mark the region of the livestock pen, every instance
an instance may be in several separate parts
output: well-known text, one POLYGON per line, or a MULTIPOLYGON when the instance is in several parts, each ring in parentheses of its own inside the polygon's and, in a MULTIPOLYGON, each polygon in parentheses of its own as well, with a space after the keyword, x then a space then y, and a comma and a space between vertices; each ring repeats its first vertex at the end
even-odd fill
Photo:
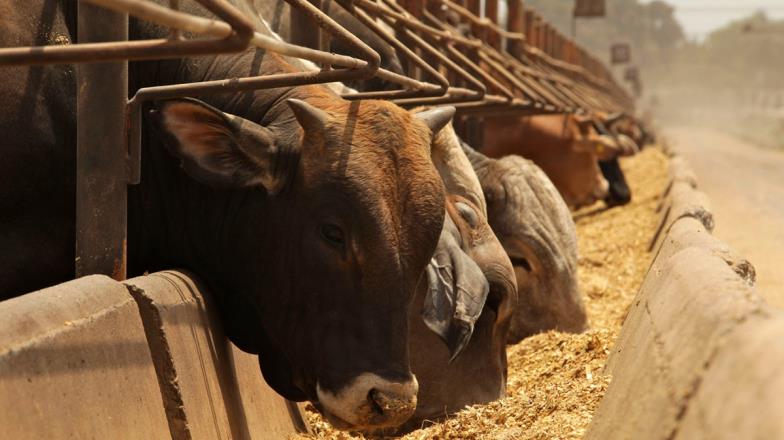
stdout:
MULTIPOLYGON (((321 415, 324 402, 308 405, 283 399, 280 386, 261 374, 257 346, 242 339, 199 272, 167 271, 128 278, 128 186, 141 183, 144 113, 157 101, 326 84, 348 101, 386 100, 406 109, 455 107, 454 128, 462 140, 482 151, 486 120, 501 116, 564 115, 579 121, 591 144, 615 141, 626 134, 611 130, 619 114, 634 115, 634 100, 599 59, 559 32, 520 0, 508 0, 508 22, 499 23, 498 0, 455 2, 448 0, 338 0, 341 14, 329 0, 243 1, 206 0, 157 2, 142 0, 84 0, 72 3, 41 1, 42 13, 30 13, 35 38, 26 47, 10 47, 6 37, 0 52, 0 68, 7 72, 32 72, 30 81, 55 64, 74 85, 74 209, 73 248, 66 269, 40 275, 27 263, 28 278, 0 293, 1 297, 19 296, 0 303, 0 433, 9 438, 119 437, 126 438, 347 438, 372 434, 338 432, 321 415), (237 53, 250 49, 298 60, 295 69, 194 82, 153 85, 133 90, 134 62, 237 53), (168 28, 168 37, 149 40, 129 40, 129 18, 168 28), (272 18, 261 12, 274 3, 272 18)), ((677 438, 681 422, 688 423, 690 399, 700 397, 700 379, 720 381, 723 371, 709 368, 712 361, 732 363, 755 352, 733 355, 721 350, 724 337, 744 338, 730 330, 704 330, 723 325, 729 312, 715 307, 706 318, 695 305, 639 312, 641 302, 660 303, 655 282, 667 284, 662 291, 691 298, 703 287, 678 283, 684 276, 675 259, 711 260, 719 247, 692 219, 709 228, 708 211, 692 194, 695 185, 680 167, 667 174, 668 157, 653 146, 620 162, 635 195, 630 204, 607 210, 602 201, 573 212, 580 249, 578 273, 590 327, 585 333, 544 332, 509 347, 504 400, 469 407, 407 434, 411 438, 627 438, 645 430, 651 438, 677 438), (699 325, 712 350, 690 356, 688 367, 702 367, 703 373, 683 378, 671 372, 680 366, 669 353, 681 344, 672 330, 654 331, 649 341, 638 327, 671 320, 680 311, 699 325), (645 399, 645 404, 661 411, 626 418, 623 407, 636 380, 653 390, 662 383, 671 388, 668 400, 645 399), (652 363, 665 365, 644 382, 639 376, 653 367, 636 364, 620 349, 653 346, 652 363), (661 433, 650 427, 663 420, 661 433)), ((753 304, 739 322, 774 327, 779 323, 745 290, 736 301, 753 304)), ((699 280, 737 296, 738 285, 713 262, 699 280)), ((722 248, 721 258, 749 285, 751 266, 722 248)), ((448 111, 428 114, 428 125, 435 134, 448 111)), ((780 432, 772 419, 758 414, 768 433, 780 432)), ((375 388, 362 398, 380 407, 375 388)), ((708 402, 700 403, 716 417, 721 412, 708 402)), ((233 312, 252 313, 245 305, 234 306, 233 312)), ((691 335, 688 321, 677 328, 691 335)), ((748 377, 748 388, 762 376, 748 377)))

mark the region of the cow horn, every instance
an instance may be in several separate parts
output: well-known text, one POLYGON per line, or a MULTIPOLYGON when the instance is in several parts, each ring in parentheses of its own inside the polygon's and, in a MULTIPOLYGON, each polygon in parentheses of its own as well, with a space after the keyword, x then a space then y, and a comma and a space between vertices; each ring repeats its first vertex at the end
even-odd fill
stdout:
POLYGON ((471 163, 473 168, 475 169, 483 167, 489 160, 489 158, 483 154, 475 150, 469 145, 465 142, 461 140, 460 143, 462 150, 465 154, 471 163))
POLYGON ((305 131, 314 130, 322 131, 325 127, 328 119, 327 113, 302 100, 291 98, 286 101, 294 113, 296 118, 305 131))
POLYGON ((456 111, 455 107, 449 106, 442 107, 438 107, 415 114, 415 117, 423 121, 430 129, 433 135, 437 133, 451 121, 456 111))

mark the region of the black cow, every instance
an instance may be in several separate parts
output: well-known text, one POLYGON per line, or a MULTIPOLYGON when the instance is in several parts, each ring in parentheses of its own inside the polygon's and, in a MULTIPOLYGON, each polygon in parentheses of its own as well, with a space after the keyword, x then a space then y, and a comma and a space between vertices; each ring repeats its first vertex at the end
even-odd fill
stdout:
MULTIPOLYGON (((129 190, 128 275, 175 267, 195 271, 210 285, 229 336, 241 349, 259 354, 264 377, 277 392, 292 400, 311 399, 339 427, 355 429, 400 425, 414 412, 417 384, 409 369, 407 317, 412 296, 439 239, 445 211, 443 186, 429 158, 430 137, 449 121, 450 111, 437 110, 415 115, 385 101, 345 102, 324 86, 303 86, 209 96, 203 100, 177 99, 153 103, 143 129, 142 182, 129 190)), ((0 132, 4 138, 0 159, 0 294, 8 297, 73 277, 75 87, 73 66, 0 68, 0 132)), ((130 94, 141 87, 288 72, 295 70, 280 56, 249 49, 239 54, 132 63, 130 94)), ((4 46, 35 45, 75 40, 75 2, 35 0, 20 9, 3 0, 5 14, 0 15, 0 43, 4 46)), ((130 39, 166 38, 166 29, 131 20, 130 39)), ((203 13, 193 2, 183 2, 183 11, 203 13)), ((248 14, 253 9, 246 3, 234 2, 248 14)))

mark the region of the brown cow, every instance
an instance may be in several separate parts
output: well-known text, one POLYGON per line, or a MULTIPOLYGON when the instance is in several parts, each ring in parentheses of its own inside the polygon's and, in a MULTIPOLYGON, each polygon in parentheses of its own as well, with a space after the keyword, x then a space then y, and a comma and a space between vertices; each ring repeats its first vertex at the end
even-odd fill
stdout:
POLYGON ((568 208, 553 185, 542 171, 530 161, 518 156, 508 156, 498 159, 490 159, 463 144, 464 150, 471 161, 481 183, 488 206, 488 220, 514 265, 518 288, 518 305, 513 316, 508 342, 515 343, 528 336, 551 329, 570 332, 580 332, 586 329, 587 317, 577 281, 577 240, 575 228, 568 208))
POLYGON ((482 152, 488 156, 496 158, 514 154, 529 158, 546 173, 570 208, 577 208, 607 198, 609 185, 598 165, 598 161, 613 159, 623 152, 615 138, 597 132, 592 118, 573 114, 554 114, 521 117, 517 116, 507 116, 488 118, 484 122, 484 135, 482 152))
MULTIPOLYGON (((438 133, 432 145, 431 157, 447 190, 447 212, 439 241, 426 273, 427 277, 420 282, 409 317, 410 352, 412 369, 419 383, 416 412, 404 426, 398 429, 384 430, 387 434, 419 428, 423 420, 433 420, 472 404, 485 403, 502 398, 505 392, 506 364, 505 340, 516 298, 516 280, 509 258, 490 228, 486 218, 486 206, 478 179, 460 145, 452 126, 448 125, 438 133)), ((329 87, 338 93, 357 93, 342 83, 330 83, 329 87)), ((307 62, 300 62, 306 70, 319 70, 317 66, 307 62)))
MULTIPOLYGON (((608 196, 604 200, 609 207, 630 203, 632 196, 619 162, 618 156, 599 161, 599 166, 603 175, 609 184, 608 196)), ((619 156, 628 156, 636 154, 639 150, 637 143, 630 137, 620 132, 617 124, 621 121, 625 121, 626 119, 623 114, 619 114, 607 116, 602 113, 595 113, 592 117, 594 129, 599 133, 615 140, 619 148, 619 156)), ((627 125, 623 127, 630 130, 632 125, 627 125)))
MULTIPOLYGON (((336 425, 349 429, 400 425, 415 411, 417 384, 409 366, 408 314, 412 298, 441 234, 445 209, 443 185, 430 159, 431 136, 448 122, 450 114, 441 110, 416 115, 386 101, 345 102, 324 86, 314 85, 212 95, 202 100, 178 99, 155 102, 143 127, 141 184, 130 188, 128 199, 128 274, 179 267, 196 272, 209 285, 228 335, 243 350, 258 354, 262 375, 276 391, 293 400, 313 400, 336 425)), ((0 186, 0 209, 5 227, 0 235, 0 262, 13 261, 12 265, 0 264, 0 294, 17 294, 68 278, 73 272, 73 183, 76 93, 72 66, 0 68, 0 93, 6 105, 0 113, 0 133, 6 141, 0 150, 0 164, 9 169, 17 168, 11 185, 0 186)), ((130 92, 142 87, 289 72, 296 70, 281 57, 265 51, 248 50, 234 54, 131 63, 130 92)), ((34 0, 25 8, 6 7, 10 14, 0 15, 0 45, 42 44, 42 26, 75 39, 75 9, 64 3, 34 0)), ((131 40, 168 38, 168 30, 132 19, 129 31, 131 40)), ((204 9, 190 0, 180 5, 185 12, 203 15, 204 9)))

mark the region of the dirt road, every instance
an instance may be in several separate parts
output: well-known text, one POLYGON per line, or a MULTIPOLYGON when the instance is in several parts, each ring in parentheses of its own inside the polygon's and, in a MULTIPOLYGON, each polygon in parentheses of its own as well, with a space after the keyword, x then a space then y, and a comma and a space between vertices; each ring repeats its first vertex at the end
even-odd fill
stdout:
POLYGON ((667 128, 664 133, 674 148, 688 160, 698 177, 701 190, 707 193, 712 202, 716 221, 715 235, 728 243, 753 263, 757 271, 757 288, 770 304, 784 309, 784 153, 762 149, 720 132, 704 128, 676 127, 667 128))

